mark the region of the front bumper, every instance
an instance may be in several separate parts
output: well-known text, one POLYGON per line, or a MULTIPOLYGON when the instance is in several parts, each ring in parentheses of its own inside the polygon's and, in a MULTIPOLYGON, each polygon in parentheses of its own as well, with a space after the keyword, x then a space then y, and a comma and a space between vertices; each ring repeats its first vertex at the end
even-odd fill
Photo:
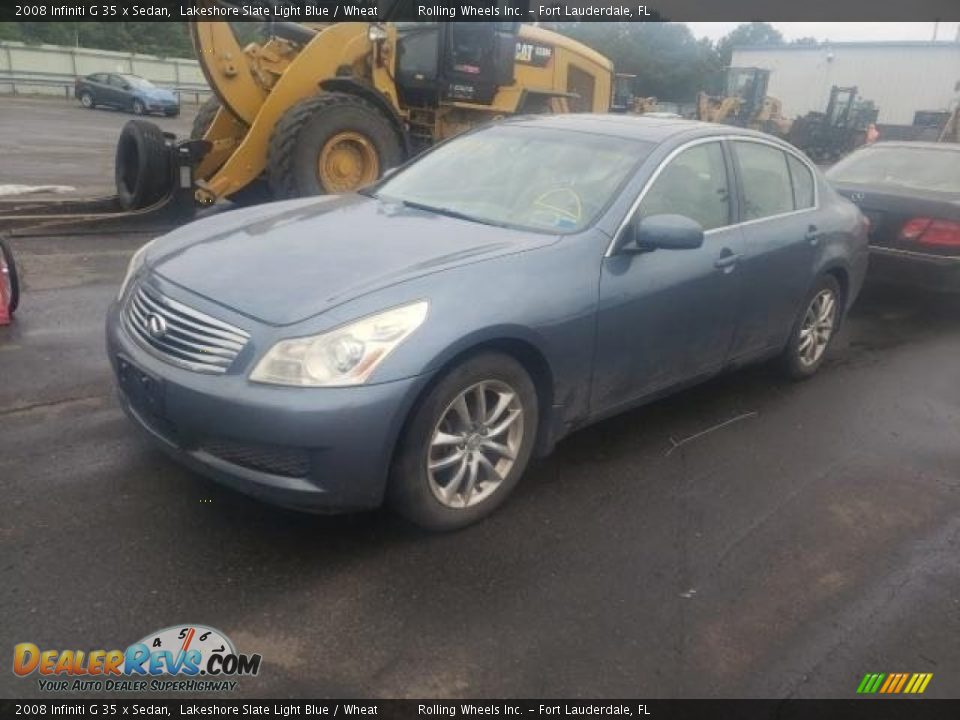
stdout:
POLYGON ((868 273, 868 280, 888 284, 907 285, 940 292, 960 292, 960 256, 943 256, 904 250, 871 246, 868 273))
POLYGON ((250 383, 244 371, 211 376, 176 367, 144 351, 122 325, 118 303, 113 304, 107 318, 107 352, 116 377, 120 402, 126 413, 160 448, 181 463, 227 486, 275 505, 313 512, 338 511, 376 507, 382 502, 393 450, 406 416, 429 377, 423 376, 398 381, 347 388, 294 388, 250 383), (133 382, 156 384, 145 396, 133 382))
POLYGON ((146 110, 154 112, 179 110, 180 108, 179 102, 175 100, 159 100, 154 99, 150 100, 145 100, 144 105, 146 110))

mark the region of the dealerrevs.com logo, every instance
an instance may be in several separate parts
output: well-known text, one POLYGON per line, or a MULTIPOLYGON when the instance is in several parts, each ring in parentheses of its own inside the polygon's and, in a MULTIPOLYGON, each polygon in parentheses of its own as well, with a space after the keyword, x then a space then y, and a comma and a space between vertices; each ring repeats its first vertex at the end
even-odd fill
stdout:
POLYGON ((123 650, 70 650, 42 649, 34 643, 24 642, 14 646, 13 672, 22 678, 36 677, 40 691, 57 692, 97 691, 114 692, 141 692, 148 691, 173 692, 231 691, 237 689, 239 676, 256 676, 260 670, 261 654, 238 654, 233 644, 224 634, 213 628, 196 624, 169 627, 150 634, 123 650))

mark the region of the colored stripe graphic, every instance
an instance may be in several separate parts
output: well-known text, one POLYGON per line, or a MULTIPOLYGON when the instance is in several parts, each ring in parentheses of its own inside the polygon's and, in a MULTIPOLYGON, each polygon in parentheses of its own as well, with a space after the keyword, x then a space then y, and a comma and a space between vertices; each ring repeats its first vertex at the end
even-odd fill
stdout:
POLYGON ((933 673, 866 673, 857 688, 857 694, 921 694, 925 691, 933 676, 933 673))

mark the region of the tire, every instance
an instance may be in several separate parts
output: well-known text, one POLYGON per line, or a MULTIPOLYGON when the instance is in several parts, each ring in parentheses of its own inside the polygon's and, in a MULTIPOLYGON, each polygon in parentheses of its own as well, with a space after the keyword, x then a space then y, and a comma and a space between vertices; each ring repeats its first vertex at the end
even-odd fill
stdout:
POLYGON ((173 109, 171 110, 164 111, 165 116, 168 117, 177 117, 181 114, 179 109, 173 109))
POLYGON ((142 120, 130 120, 125 125, 118 140, 115 162, 115 179, 118 197, 122 206, 127 209, 137 209, 146 207, 158 201, 172 190, 172 182, 170 153, 162 130, 151 122, 142 120))
POLYGON ((387 502, 403 517, 422 528, 434 531, 448 531, 465 527, 492 513, 509 495, 525 470, 534 447, 539 418, 537 393, 530 376, 516 360, 501 353, 485 353, 474 356, 448 372, 427 392, 409 418, 396 452, 387 489, 387 502), (455 400, 467 392, 467 409, 475 419, 478 415, 477 387, 483 387, 489 421, 503 393, 513 392, 511 404, 490 422, 492 431, 506 423, 507 429, 494 435, 478 435, 476 431, 461 431, 464 426, 454 406, 455 400), (432 444, 437 431, 464 438, 464 446, 449 444, 432 444), (513 459, 482 444, 487 439, 513 450, 513 459), (454 460, 445 467, 428 470, 430 460, 454 460), (475 491, 468 493, 472 467, 479 473, 475 491), (484 465, 473 459, 477 452, 483 453, 490 464, 484 465), (491 464, 500 471, 502 479, 497 482, 489 469, 491 464))
POLYGON ((95 109, 95 104, 93 96, 91 93, 85 91, 80 94, 79 99, 82 106, 88 109, 95 109))
POLYGON ((289 108, 276 125, 269 141, 267 160, 267 179, 276 198, 290 198, 353 191, 378 178, 385 170, 401 163, 403 159, 400 137, 389 119, 367 100, 350 94, 330 92, 303 100, 289 108), (319 167, 323 151, 334 146, 349 148, 362 162, 358 163, 359 173, 355 175, 348 172, 342 177, 332 175, 322 180, 319 167))
MULTIPOLYGON (((2 241, 0 241, 0 270, 4 272, 5 279, 8 284, 9 295, 8 300, 8 311, 11 314, 18 308, 20 292, 19 278, 16 264, 12 253, 7 245, 2 241)), ((0 278, 0 282, 4 282, 4 278, 0 278)))
POLYGON ((804 301, 803 308, 792 328, 790 338, 780 358, 781 367, 788 378, 796 380, 803 380, 813 376, 819 368, 834 337, 842 316, 844 299, 838 282, 832 275, 825 275, 820 277, 804 301), (823 294, 828 294, 833 303, 829 318, 823 320, 819 327, 828 329, 813 333, 815 339, 810 342, 815 343, 814 354, 805 353, 804 340, 812 316, 817 314, 815 304, 823 294), (823 336, 826 331, 825 340, 815 338, 823 336))
POLYGON ((214 96, 207 99, 199 108, 194 118, 190 135, 191 140, 202 139, 212 124, 217 114, 221 107, 219 100, 214 96))
POLYGON ((134 99, 131 105, 131 111, 136 115, 141 116, 145 114, 145 107, 143 103, 139 99, 134 99))

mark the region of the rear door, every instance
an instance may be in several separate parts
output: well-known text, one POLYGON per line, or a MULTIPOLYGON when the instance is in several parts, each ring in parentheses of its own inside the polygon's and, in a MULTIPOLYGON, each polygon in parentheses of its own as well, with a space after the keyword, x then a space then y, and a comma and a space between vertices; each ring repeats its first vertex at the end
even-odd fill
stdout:
POLYGON ((725 363, 736 324, 742 281, 738 263, 744 251, 741 230, 734 223, 732 170, 722 141, 712 138, 691 143, 666 160, 639 199, 633 215, 679 214, 698 221, 705 230, 704 244, 698 249, 670 250, 660 249, 642 253, 619 252, 603 259, 599 298, 597 348, 591 406, 596 413, 609 411, 673 385, 718 371, 725 363))
POLYGON ((777 144, 757 138, 738 138, 730 141, 739 177, 741 218, 746 250, 743 266, 744 290, 739 327, 730 353, 733 360, 745 360, 768 351, 782 344, 796 319, 796 315, 812 284, 820 239, 824 230, 819 215, 816 179, 808 162, 777 144))

